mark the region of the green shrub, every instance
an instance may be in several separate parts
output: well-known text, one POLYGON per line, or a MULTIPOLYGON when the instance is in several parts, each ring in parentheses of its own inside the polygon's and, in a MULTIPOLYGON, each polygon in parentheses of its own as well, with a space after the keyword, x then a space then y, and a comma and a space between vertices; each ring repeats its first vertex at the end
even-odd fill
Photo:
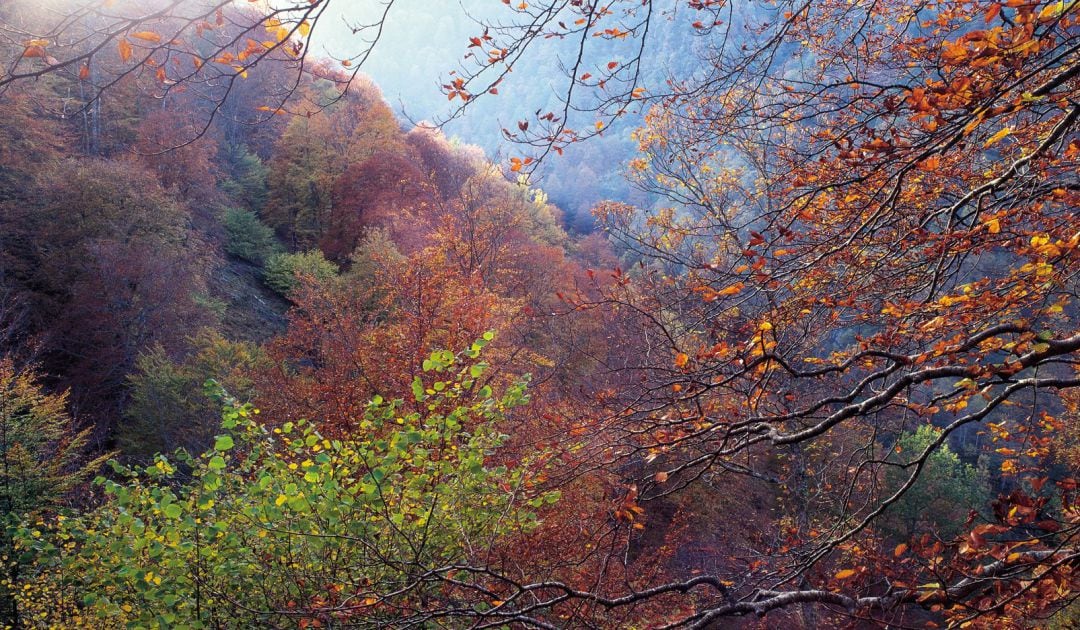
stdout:
POLYGON ((280 252, 280 246, 275 237, 272 229, 262 223, 258 217, 252 212, 234 208, 230 208, 224 213, 223 222, 227 235, 226 251, 231 254, 257 264, 263 264, 268 257, 280 252))
POLYGON ((427 614, 415 602, 447 600, 483 611, 492 605, 483 589, 455 589, 456 579, 443 568, 483 563, 494 543, 532 531, 538 522, 537 510, 558 501, 558 493, 528 489, 526 470, 539 466, 543 453, 506 465, 495 455, 507 436, 498 431, 506 410, 527 402, 524 381, 497 397, 472 376, 482 364, 447 353, 434 354, 426 376, 413 382, 420 413, 401 400, 373 399, 360 419, 363 430, 340 439, 325 439, 311 422, 289 422, 271 431, 254 420, 257 410, 226 398, 222 432, 203 456, 158 457, 152 465, 136 470, 116 465, 113 479, 97 479, 107 498, 103 505, 48 525, 29 524, 18 532, 18 547, 35 565, 20 576, 17 593, 24 615, 45 627, 303 627, 317 620, 328 626, 410 627, 427 614), (479 400, 463 404, 460 392, 478 387, 479 400))
POLYGON ((287 298, 297 286, 300 277, 309 278, 322 282, 336 278, 339 272, 339 267, 334 263, 326 259, 320 250, 311 251, 292 254, 286 253, 278 254, 267 259, 264 271, 264 278, 267 285, 287 298))
POLYGON ((218 404, 205 395, 203 384, 208 379, 215 379, 231 393, 246 398, 254 395, 252 381, 246 374, 258 366, 264 356, 255 344, 230 341, 212 329, 203 329, 191 339, 192 353, 181 361, 173 361, 160 346, 140 355, 136 362, 136 371, 127 378, 131 398, 125 413, 125 420, 117 428, 117 441, 124 455, 139 461, 148 461, 155 452, 170 452, 178 448, 200 451, 207 446, 217 425, 218 404))
MULTIPOLYGON (((885 532, 903 540, 924 532, 937 532, 948 538, 959 533, 969 511, 986 503, 985 481, 974 467, 963 462, 949 447, 947 443, 943 443, 930 454, 916 482, 884 515, 881 526, 885 532)), ((908 462, 920 456, 941 434, 941 430, 929 425, 922 425, 913 433, 906 433, 900 436, 888 460, 898 464, 908 462)), ((886 472, 884 489, 889 495, 898 490, 907 480, 913 469, 890 466, 886 472)))
POLYGON ((243 205, 246 209, 259 212, 265 204, 268 196, 267 180, 269 169, 258 156, 243 145, 229 144, 222 147, 219 162, 223 165, 226 178, 220 184, 221 189, 232 198, 234 202, 243 205))

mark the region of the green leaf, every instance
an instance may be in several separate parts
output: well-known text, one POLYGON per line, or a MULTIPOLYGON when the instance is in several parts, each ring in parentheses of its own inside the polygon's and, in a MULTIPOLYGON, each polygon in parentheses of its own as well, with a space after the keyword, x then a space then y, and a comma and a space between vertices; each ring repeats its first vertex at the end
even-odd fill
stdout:
POLYGON ((177 504, 173 503, 165 507, 163 511, 165 515, 169 518, 174 519, 179 519, 182 513, 182 508, 177 504))
POLYGON ((214 471, 219 472, 225 469, 226 465, 224 458, 219 455, 214 455, 209 461, 207 465, 209 469, 214 471))
POLYGON ((234 441, 232 437, 228 435, 221 435, 216 438, 214 446, 214 450, 222 452, 227 451, 234 447, 234 441))

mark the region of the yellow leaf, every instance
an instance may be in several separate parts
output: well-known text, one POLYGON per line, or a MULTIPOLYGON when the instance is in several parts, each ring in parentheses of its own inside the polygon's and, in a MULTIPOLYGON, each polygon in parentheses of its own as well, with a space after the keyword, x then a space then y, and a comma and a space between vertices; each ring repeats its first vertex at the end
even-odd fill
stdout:
POLYGON ((1052 2, 1042 9, 1038 17, 1040 21, 1049 21, 1057 18, 1070 10, 1076 2, 1076 0, 1067 3, 1063 0, 1052 2))
POLYGON ((983 148, 987 148, 993 145, 1013 132, 1010 127, 1005 127, 996 133, 987 140, 983 148))
POLYGON ((843 580, 851 577, 855 575, 856 571, 852 569, 845 569, 836 573, 834 577, 838 580, 843 580))
POLYGON ((995 218, 987 221, 983 224, 986 226, 988 232, 992 234, 996 234, 1000 232, 1000 223, 999 219, 995 218))
POLYGON ((311 28, 310 24, 306 21, 303 21, 299 26, 299 32, 302 37, 306 37, 310 34, 311 28))

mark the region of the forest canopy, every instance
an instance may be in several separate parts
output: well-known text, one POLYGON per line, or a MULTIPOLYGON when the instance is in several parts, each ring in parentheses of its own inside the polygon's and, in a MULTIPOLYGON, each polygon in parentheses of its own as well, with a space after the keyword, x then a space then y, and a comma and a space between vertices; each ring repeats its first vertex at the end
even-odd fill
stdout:
POLYGON ((1080 333, 1077 304, 1080 246, 1080 3, 1048 0, 849 1, 611 0, 480 1, 421 9, 407 0, 238 2, 211 0, 14 1, 0 6, 0 616, 12 628, 424 627, 647 628, 883 627, 1070 628, 1080 622, 1080 333), (414 88, 428 80, 437 99, 414 88))

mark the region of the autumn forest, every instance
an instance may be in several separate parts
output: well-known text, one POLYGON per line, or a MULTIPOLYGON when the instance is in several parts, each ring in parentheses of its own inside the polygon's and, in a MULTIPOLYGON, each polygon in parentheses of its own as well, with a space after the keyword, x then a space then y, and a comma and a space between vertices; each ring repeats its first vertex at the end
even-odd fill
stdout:
POLYGON ((1080 616, 1080 2, 1060 0, 54 0, 0 0, 0 626, 13 629, 288 628, 914 628, 1077 629, 1080 616))

